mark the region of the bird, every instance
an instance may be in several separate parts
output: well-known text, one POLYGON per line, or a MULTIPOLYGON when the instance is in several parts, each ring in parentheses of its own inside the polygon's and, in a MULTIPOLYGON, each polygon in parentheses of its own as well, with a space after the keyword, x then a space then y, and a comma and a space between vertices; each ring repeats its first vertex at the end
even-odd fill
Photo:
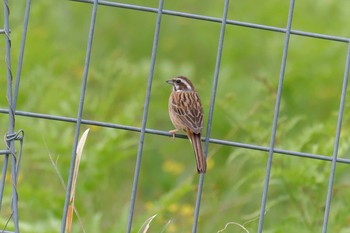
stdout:
POLYGON ((166 83, 173 85, 172 91, 169 98, 169 103, 168 107, 170 119, 175 128, 174 130, 169 131, 174 139, 176 131, 182 130, 186 133, 192 145, 194 151, 197 169, 197 172, 200 174, 206 172, 206 160, 204 155, 202 146, 201 141, 201 135, 203 127, 204 117, 204 113, 200 98, 194 86, 190 80, 186 77, 182 76, 178 76, 166 81, 166 83))

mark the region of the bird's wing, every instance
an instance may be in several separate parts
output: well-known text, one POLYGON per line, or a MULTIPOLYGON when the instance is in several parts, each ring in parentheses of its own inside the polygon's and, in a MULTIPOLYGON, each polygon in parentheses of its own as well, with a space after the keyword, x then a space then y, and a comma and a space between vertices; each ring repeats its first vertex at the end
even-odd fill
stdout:
POLYGON ((192 91, 191 92, 187 92, 177 92, 171 93, 174 95, 172 99, 171 106, 172 110, 177 116, 180 121, 194 133, 198 134, 201 133, 203 126, 203 117, 204 115, 202 105, 199 97, 197 93, 192 91))

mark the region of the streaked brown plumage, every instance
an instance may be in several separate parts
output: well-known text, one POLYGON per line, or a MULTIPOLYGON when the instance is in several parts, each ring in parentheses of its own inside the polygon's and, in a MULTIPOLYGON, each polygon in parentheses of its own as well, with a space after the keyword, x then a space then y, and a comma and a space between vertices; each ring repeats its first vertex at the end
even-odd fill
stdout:
POLYGON ((169 115, 173 125, 177 129, 170 131, 173 135, 179 130, 183 130, 187 135, 192 144, 194 151, 197 167, 198 173, 206 173, 206 162, 203 151, 201 141, 201 133, 203 126, 203 117, 204 115, 202 105, 199 97, 191 81, 187 78, 183 76, 179 76, 172 79, 165 81, 173 86, 173 90, 170 95, 169 102, 169 115))

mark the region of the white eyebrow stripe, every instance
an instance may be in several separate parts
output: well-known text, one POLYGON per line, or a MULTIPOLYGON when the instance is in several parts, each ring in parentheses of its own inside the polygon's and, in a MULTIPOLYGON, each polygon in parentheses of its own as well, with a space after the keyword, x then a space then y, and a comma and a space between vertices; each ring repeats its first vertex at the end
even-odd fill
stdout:
POLYGON ((188 90, 192 90, 192 88, 186 81, 185 83, 188 90))
POLYGON ((182 80, 182 82, 187 86, 185 87, 189 90, 192 90, 192 88, 190 84, 185 80, 182 80))

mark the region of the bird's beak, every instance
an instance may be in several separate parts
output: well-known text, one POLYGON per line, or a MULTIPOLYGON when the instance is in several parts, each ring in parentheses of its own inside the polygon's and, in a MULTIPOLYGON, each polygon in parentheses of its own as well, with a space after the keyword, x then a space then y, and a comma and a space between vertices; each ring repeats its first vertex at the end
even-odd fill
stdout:
POLYGON ((171 85, 173 85, 173 81, 174 82, 171 78, 170 80, 168 80, 165 82, 171 85))

